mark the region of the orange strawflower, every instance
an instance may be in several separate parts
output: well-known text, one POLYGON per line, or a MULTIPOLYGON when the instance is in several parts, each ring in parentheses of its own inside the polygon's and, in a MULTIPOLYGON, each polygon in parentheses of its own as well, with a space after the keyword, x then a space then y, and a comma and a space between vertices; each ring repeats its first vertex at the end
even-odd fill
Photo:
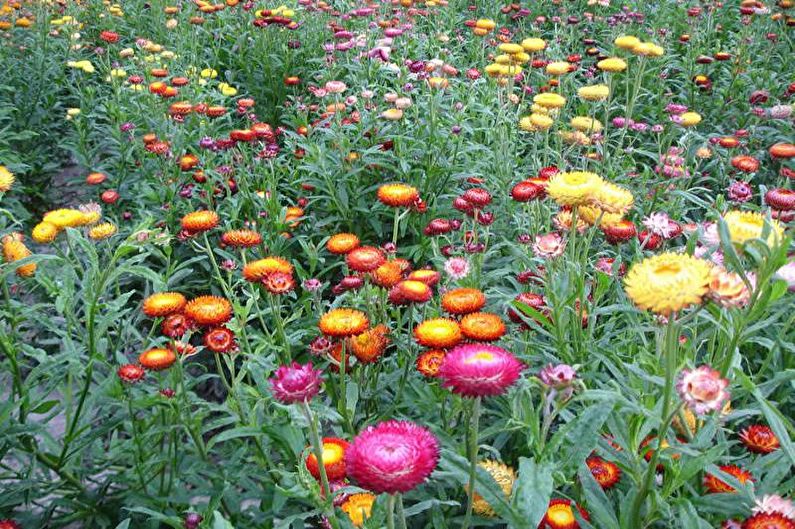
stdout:
POLYGON ((210 295, 198 297, 188 302, 185 308, 185 315, 198 325, 213 326, 219 325, 228 321, 232 315, 232 306, 230 302, 224 298, 210 295))
POLYGON ((416 326, 414 330, 415 339, 421 345, 431 348, 447 349, 453 347, 462 341, 463 337, 459 324, 453 320, 445 318, 434 318, 423 322, 416 326))
POLYGON ((166 369, 172 365, 177 359, 174 351, 166 348, 154 348, 143 352, 139 355, 138 362, 145 368, 151 370, 161 370, 166 369))
POLYGON ((369 320, 365 313, 354 309, 343 308, 331 309, 320 318, 319 324, 319 328, 324 335, 335 337, 347 337, 361 334, 369 327, 369 320))
POLYGON ((456 288, 445 293, 442 298, 441 303, 444 310, 452 314, 466 314, 478 311, 484 307, 486 303, 486 298, 482 291, 472 288, 456 288))
POLYGON ((356 248, 360 245, 360 240, 356 235, 349 233, 339 233, 330 237, 326 244, 326 247, 328 251, 334 254, 345 254, 356 248))
POLYGON ((151 295, 144 300, 143 305, 143 311, 145 315, 151 318, 162 317, 181 312, 185 306, 187 302, 186 298, 182 294, 174 292, 159 292, 151 295))
POLYGON ((217 213, 207 210, 200 210, 186 214, 181 221, 182 228, 191 233, 192 234, 200 233, 212 229, 218 225, 220 220, 217 213))
POLYGON ((466 338, 477 341, 486 342, 496 341, 502 337, 506 331, 506 326, 500 317, 496 314, 481 312, 466 314, 461 320, 460 325, 462 332, 466 338))

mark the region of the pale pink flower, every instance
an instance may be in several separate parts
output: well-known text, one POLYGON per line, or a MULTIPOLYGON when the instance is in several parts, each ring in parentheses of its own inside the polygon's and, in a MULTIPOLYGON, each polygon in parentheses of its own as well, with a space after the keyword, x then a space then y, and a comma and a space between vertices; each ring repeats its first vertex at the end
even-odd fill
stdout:
POLYGON ((676 226, 675 224, 671 223, 671 220, 667 214, 663 212, 656 212, 645 218, 642 223, 650 232, 664 238, 669 238, 674 231, 676 226))
POLYGON ((566 246, 566 242, 560 234, 554 232, 542 235, 536 237, 532 247, 535 255, 540 258, 547 259, 555 258, 563 254, 566 246))
POLYGON ((751 509, 756 514, 760 513, 773 514, 778 513, 785 517, 795 521, 795 504, 790 500, 777 495, 772 494, 755 499, 755 506, 751 509))
POLYGON ((727 389, 729 382, 721 377, 719 372, 706 365, 691 370, 687 369, 682 370, 677 385, 677 391, 684 402, 694 413, 701 415, 721 409, 730 396, 727 389))
POLYGON ((791 261, 777 270, 775 276, 776 278, 782 280, 786 282, 790 291, 795 291, 795 261, 791 261))
POLYGON ((462 257, 451 257, 445 262, 444 267, 445 272, 454 280, 459 280, 464 278, 469 274, 470 268, 468 260, 462 257))

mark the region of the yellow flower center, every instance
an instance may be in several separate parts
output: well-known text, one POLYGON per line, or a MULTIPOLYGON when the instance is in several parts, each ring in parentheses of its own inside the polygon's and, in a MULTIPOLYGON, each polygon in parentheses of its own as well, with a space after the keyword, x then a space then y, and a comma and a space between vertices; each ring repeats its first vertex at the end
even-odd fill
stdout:
POLYGON ((465 360, 465 364, 471 364, 483 361, 488 362, 493 361, 495 358, 494 354, 486 351, 481 351, 474 354, 465 360))

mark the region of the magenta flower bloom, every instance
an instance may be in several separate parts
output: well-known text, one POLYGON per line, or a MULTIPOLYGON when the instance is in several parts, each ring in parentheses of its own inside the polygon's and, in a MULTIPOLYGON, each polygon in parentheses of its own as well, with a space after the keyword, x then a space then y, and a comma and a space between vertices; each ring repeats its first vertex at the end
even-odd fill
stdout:
POLYGON ((479 344, 467 344, 456 347, 447 353, 439 370, 439 376, 443 381, 443 386, 449 388, 455 393, 469 397, 476 397, 500 395, 519 378, 520 373, 524 366, 513 354, 499 347, 479 344))
POLYGON ((322 381, 322 371, 314 369, 312 364, 308 363, 303 365, 294 362, 289 366, 282 366, 277 369, 273 377, 269 379, 269 383, 274 396, 278 401, 287 404, 306 402, 310 400, 319 392, 322 381))
POLYGON ((692 370, 684 369, 681 373, 677 385, 677 390, 685 404, 695 413, 700 415, 721 409, 730 396, 726 389, 729 384, 728 380, 722 378, 719 372, 706 365, 704 365, 692 370))
POLYGON ((349 477, 356 481, 360 486, 376 493, 401 493, 406 492, 420 485, 435 469, 439 459, 439 443, 435 436, 428 430, 412 422, 390 420, 365 429, 355 438, 346 451, 346 467, 349 477))

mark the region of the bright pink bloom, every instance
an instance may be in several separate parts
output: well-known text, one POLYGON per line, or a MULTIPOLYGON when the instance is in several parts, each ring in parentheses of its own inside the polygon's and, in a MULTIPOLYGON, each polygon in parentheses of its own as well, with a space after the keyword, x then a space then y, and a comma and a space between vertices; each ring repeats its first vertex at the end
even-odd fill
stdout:
POLYGON ((285 404, 289 404, 309 401, 320 391, 320 387, 322 382, 321 371, 313 368, 312 364, 308 363, 303 365, 294 362, 289 366, 282 366, 277 369, 273 377, 269 379, 269 383, 274 396, 277 400, 285 404))
POLYGON ((722 378, 719 372, 706 365, 704 365, 692 370, 684 369, 680 375, 677 385, 677 390, 685 403, 695 414, 704 414, 714 411, 720 410, 729 398, 729 393, 726 389, 729 384, 728 380, 722 378))
POLYGON ((466 258, 460 257, 452 257, 446 261, 444 265, 445 272, 453 279, 458 280, 465 278, 469 274, 470 268, 469 263, 466 258))
POLYGON ((346 466, 349 477, 354 479, 360 486, 376 493, 404 493, 420 485, 434 470, 439 460, 439 444, 437 438, 428 430, 412 422, 390 420, 365 429, 355 438, 346 451, 346 466))
POLYGON ((469 397, 493 396, 501 394, 519 378, 520 373, 524 366, 513 354, 501 348, 492 345, 472 344, 457 346, 446 354, 439 371, 439 376, 443 381, 443 385, 456 393, 469 397))

